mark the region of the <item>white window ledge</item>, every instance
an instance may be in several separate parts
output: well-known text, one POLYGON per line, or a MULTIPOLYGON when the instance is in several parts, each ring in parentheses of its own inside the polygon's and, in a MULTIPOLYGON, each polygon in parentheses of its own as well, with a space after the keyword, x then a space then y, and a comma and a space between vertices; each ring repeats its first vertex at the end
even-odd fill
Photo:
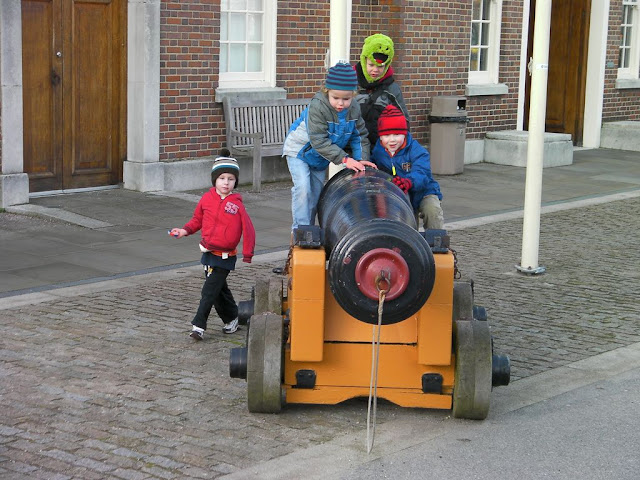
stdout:
POLYGON ((640 87, 640 79, 617 79, 616 81, 616 85, 615 85, 617 89, 639 89, 640 87))
POLYGON ((498 84, 468 84, 465 89, 465 96, 482 96, 503 95, 508 93, 508 85, 500 83, 498 84))
POLYGON ((276 87, 277 88, 248 88, 244 89, 236 88, 217 88, 215 92, 215 101, 221 103, 224 98, 240 98, 248 100, 263 100, 270 101, 268 100, 287 99, 287 93, 285 89, 276 87))

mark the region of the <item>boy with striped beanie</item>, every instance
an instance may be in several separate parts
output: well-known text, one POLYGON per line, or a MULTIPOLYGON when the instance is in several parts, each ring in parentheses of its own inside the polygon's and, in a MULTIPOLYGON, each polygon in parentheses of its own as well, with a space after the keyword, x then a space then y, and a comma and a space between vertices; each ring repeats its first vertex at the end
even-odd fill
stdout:
POLYGON ((243 262, 251 263, 255 246, 255 230, 251 220, 243 204, 241 195, 233 192, 239 178, 239 166, 235 158, 230 157, 230 151, 223 149, 212 165, 211 178, 213 187, 202 196, 190 221, 181 228, 173 228, 168 233, 178 239, 201 231, 201 239, 199 247, 202 254, 201 259, 205 272, 205 281, 202 288, 200 304, 192 322, 191 338, 202 341, 210 312, 214 307, 223 324, 223 333, 230 334, 238 331, 238 307, 227 283, 227 276, 235 268, 237 256, 237 246, 242 236, 243 242, 243 262))
POLYGON ((225 149, 223 149, 220 156, 215 159, 211 172, 211 181, 213 186, 215 186, 217 178, 223 173, 229 173, 234 175, 235 179, 235 185, 237 185, 239 181, 239 166, 237 160, 229 156, 230 152, 225 149))

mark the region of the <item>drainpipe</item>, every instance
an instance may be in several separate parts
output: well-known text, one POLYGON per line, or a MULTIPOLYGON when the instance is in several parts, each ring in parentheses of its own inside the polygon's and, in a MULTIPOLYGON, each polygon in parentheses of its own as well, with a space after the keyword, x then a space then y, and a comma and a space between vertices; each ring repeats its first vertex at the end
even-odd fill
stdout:
POLYGON ((515 265, 518 271, 528 274, 539 274, 545 272, 545 268, 538 265, 539 238, 544 144, 544 136, 546 112, 550 26, 552 0, 537 0, 535 10, 535 20, 533 46, 533 58, 531 64, 531 86, 529 124, 523 224, 521 265, 515 265))
MULTIPOLYGON (((331 0, 330 5, 330 48, 328 57, 329 61, 327 67, 333 66, 340 61, 344 61, 349 62, 352 0, 331 0)), ((330 163, 329 168, 329 178, 344 167, 330 163)))

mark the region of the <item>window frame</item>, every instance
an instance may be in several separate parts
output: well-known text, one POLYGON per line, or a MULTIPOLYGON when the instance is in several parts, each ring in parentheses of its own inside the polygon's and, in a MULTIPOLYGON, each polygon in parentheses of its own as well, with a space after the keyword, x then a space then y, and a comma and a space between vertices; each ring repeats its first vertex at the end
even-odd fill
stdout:
MULTIPOLYGON (((624 14, 624 6, 631 6, 631 33, 630 44, 628 49, 629 63, 629 67, 620 67, 618 62, 617 78, 621 80, 635 80, 639 78, 640 72, 640 0, 622 0, 622 6, 623 10, 622 14, 624 14)), ((620 52, 624 40, 622 37, 618 48, 620 52)), ((621 22, 624 21, 624 15, 622 15, 621 22)), ((622 29, 622 22, 620 28, 622 29)), ((620 59, 620 53, 618 57, 620 59)))
MULTIPOLYGON (((263 68, 261 72, 228 72, 222 73, 219 67, 218 87, 224 89, 242 89, 271 88, 275 87, 276 81, 276 46, 277 24, 277 0, 262 0, 264 13, 262 29, 263 40, 262 63, 263 68)), ((221 49, 223 39, 219 38, 219 44, 221 49)), ((221 17, 224 12, 221 6, 221 17)), ((220 31, 222 32, 222 17, 220 31)))
MULTIPOLYGON (((500 40, 501 33, 502 11, 503 0, 482 0, 482 2, 491 2, 488 24, 489 24, 487 69, 484 71, 471 71, 471 39, 473 28, 470 29, 469 44, 469 49, 468 80, 470 85, 496 85, 499 81, 500 40)), ((472 18, 471 25, 474 23, 472 18)))

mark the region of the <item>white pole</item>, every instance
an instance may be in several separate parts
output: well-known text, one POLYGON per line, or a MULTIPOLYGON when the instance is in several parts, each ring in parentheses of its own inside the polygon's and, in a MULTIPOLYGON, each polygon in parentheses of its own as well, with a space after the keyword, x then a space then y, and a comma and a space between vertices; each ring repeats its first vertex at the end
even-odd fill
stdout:
MULTIPOLYGON (((331 0, 330 5, 330 37, 329 66, 333 66, 340 61, 349 62, 351 19, 351 0, 331 0)), ((329 168, 329 178, 344 167, 330 163, 329 168)))
POLYGON ((546 112, 550 26, 552 0, 537 0, 535 10, 535 21, 533 45, 533 52, 528 141, 523 223, 521 264, 515 267, 521 272, 534 274, 543 273, 546 268, 538 266, 538 256, 540 229, 540 218, 545 124, 546 112))
POLYGON ((340 61, 349 62, 349 50, 351 19, 351 1, 339 0, 331 0, 330 5, 330 50, 329 55, 331 67, 340 61))

